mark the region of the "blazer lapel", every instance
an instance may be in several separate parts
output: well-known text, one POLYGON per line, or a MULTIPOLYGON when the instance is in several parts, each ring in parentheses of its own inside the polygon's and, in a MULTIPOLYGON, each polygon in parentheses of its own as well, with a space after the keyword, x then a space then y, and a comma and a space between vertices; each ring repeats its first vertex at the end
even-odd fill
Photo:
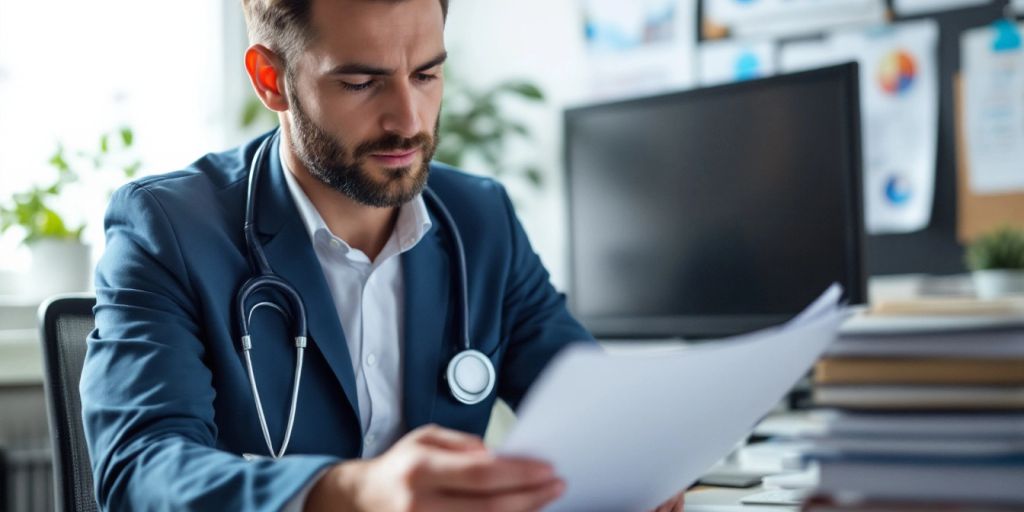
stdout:
POLYGON ((275 142, 269 149, 260 180, 255 211, 257 230, 264 236, 263 248, 272 269, 299 292, 305 306, 310 339, 324 356, 329 366, 342 386, 345 394, 357 417, 359 413, 358 400, 353 366, 336 308, 308 234, 290 194, 280 163, 279 148, 275 142))
POLYGON ((410 430, 430 422, 435 401, 442 383, 442 365, 447 363, 441 358, 447 351, 449 341, 446 337, 446 326, 455 321, 449 306, 452 274, 451 263, 440 220, 432 215, 433 227, 415 247, 402 255, 403 273, 405 292, 405 314, 403 392, 403 409, 406 425, 410 430))

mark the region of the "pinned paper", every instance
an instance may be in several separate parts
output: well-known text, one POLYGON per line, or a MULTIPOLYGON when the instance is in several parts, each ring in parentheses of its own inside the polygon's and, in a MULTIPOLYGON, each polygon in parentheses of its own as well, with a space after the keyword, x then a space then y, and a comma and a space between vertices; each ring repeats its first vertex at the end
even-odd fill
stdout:
POLYGON ((838 32, 821 40, 790 44, 782 48, 780 67, 783 71, 793 71, 850 61, 859 61, 864 159, 864 185, 865 227, 870 234, 905 233, 923 229, 929 224, 934 195, 938 133, 938 79, 937 62, 938 24, 932 20, 920 20, 888 26, 838 32))
POLYGON ((999 194, 1024 191, 1024 92, 1024 50, 1019 26, 1007 20, 999 20, 991 26, 971 30, 964 33, 961 40, 961 58, 963 78, 963 109, 970 187, 972 192, 980 194, 999 194))
POLYGON ((712 24, 727 27, 732 35, 742 37, 779 37, 811 34, 838 27, 884 22, 886 9, 884 0, 706 0, 704 4, 707 21, 712 24))
POLYGON ((695 24, 696 0, 649 0, 624 2, 619 0, 578 0, 581 10, 582 26, 580 32, 587 50, 588 100, 608 100, 680 89, 692 86, 695 80, 694 40, 686 35, 691 34, 695 24))
POLYGON ((703 86, 707 86, 754 79, 774 74, 776 69, 775 48, 773 43, 769 41, 755 41, 749 42, 741 41, 724 40, 720 41, 710 41, 701 45, 699 49, 699 83, 703 86))

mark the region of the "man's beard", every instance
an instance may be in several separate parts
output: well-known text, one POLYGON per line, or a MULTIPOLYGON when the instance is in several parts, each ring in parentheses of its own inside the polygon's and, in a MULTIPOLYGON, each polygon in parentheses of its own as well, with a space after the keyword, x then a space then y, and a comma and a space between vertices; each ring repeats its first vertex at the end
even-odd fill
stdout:
POLYGON ((429 163, 436 150, 438 127, 435 123, 433 137, 423 131, 410 139, 393 134, 375 140, 362 143, 350 154, 343 142, 335 138, 318 126, 307 116, 293 91, 288 91, 295 135, 290 142, 291 148, 312 176, 333 189, 364 205, 383 208, 399 207, 416 197, 425 187, 429 173, 429 163), (422 160, 419 166, 385 168, 381 182, 375 179, 363 166, 369 155, 376 153, 409 150, 419 148, 422 160))

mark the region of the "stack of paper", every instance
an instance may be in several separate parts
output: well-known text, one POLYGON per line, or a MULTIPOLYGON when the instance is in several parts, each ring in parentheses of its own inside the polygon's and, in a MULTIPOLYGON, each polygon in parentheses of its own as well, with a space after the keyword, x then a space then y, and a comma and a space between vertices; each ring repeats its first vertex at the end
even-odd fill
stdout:
POLYGON ((849 315, 839 306, 840 288, 834 285, 802 314, 783 326, 670 353, 647 355, 607 354, 591 347, 572 347, 554 360, 529 393, 520 409, 520 419, 501 450, 503 454, 534 457, 549 461, 567 484, 566 494, 554 504, 552 510, 650 510, 679 491, 684 490, 717 461, 727 454, 812 366, 837 335, 838 327, 849 315))
POLYGON ((942 317, 877 317, 856 320, 816 367, 815 402, 836 409, 822 433, 812 436, 815 447, 810 457, 820 465, 819 497, 805 505, 805 510, 917 510, 953 508, 959 510, 1004 510, 1024 508, 1024 319, 1016 315, 950 315, 942 317))

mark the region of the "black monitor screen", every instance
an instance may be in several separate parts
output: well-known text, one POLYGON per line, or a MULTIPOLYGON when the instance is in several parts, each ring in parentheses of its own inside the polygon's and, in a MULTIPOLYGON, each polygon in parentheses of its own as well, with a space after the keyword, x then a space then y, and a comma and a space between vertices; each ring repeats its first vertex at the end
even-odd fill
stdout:
POLYGON ((598 337, 699 337, 731 334, 779 323, 799 312, 832 282, 841 282, 851 303, 864 301, 864 280, 861 257, 860 134, 856 64, 847 65, 729 85, 573 109, 566 112, 566 150, 570 212, 572 298, 574 311, 598 337))

